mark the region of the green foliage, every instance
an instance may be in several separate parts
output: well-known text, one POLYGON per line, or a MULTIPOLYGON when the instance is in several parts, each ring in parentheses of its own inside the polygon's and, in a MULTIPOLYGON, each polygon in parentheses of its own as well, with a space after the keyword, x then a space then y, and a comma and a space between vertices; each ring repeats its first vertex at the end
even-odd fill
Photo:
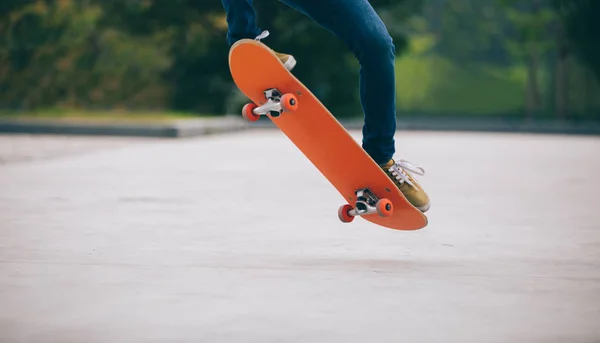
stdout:
POLYGON ((52 106, 84 107, 119 106, 135 103, 141 97, 146 101, 151 98, 160 105, 159 97, 155 96, 162 91, 159 74, 170 66, 169 56, 155 43, 161 39, 135 39, 119 31, 109 28, 102 28, 99 23, 104 14, 100 6, 85 6, 79 1, 61 1, 48 4, 43 1, 36 1, 12 11, 1 32, 0 75, 0 102, 2 107, 28 109, 52 106))
POLYGON ((555 37, 551 35, 549 30, 556 21, 557 17, 555 12, 550 6, 548 0, 533 0, 526 6, 515 0, 497 0, 503 7, 504 16, 508 21, 509 26, 505 30, 507 34, 504 42, 507 50, 515 59, 520 60, 528 58, 532 50, 541 55, 545 55, 555 47, 555 37))
POLYGON ((523 67, 512 68, 502 67, 495 67, 489 64, 475 63, 467 65, 455 63, 452 59, 434 54, 428 53, 435 45, 435 39, 430 35, 411 37, 411 52, 399 59, 397 63, 398 95, 398 110, 402 113, 418 112, 468 114, 491 114, 512 112, 520 108, 524 100, 522 89, 526 77, 526 73, 523 67))
MULTIPOLYGON (((101 108, 155 109, 220 114, 239 110, 241 103, 247 101, 237 90, 232 81, 228 66, 227 27, 221 1, 189 0, 2 0, 0 4, 0 109, 77 108, 101 108)), ((568 111, 595 111, 600 108, 597 95, 600 90, 600 46, 597 42, 600 26, 595 14, 600 12, 599 0, 369 0, 383 19, 393 37, 398 55, 397 72, 399 111, 431 111, 471 113, 515 112, 524 109, 549 110, 564 105, 568 111)), ((338 38, 306 17, 276 0, 254 0, 260 27, 272 32, 265 42, 276 50, 293 54, 299 62, 294 72, 338 117, 362 115, 358 92, 358 64, 350 51, 338 38)))
POLYGON ((553 4, 563 24, 572 50, 576 55, 587 67, 591 69, 599 83, 600 81, 600 46, 598 37, 600 36, 600 20, 598 20, 598 13, 600 13, 600 1, 596 0, 554 0, 553 4))
MULTIPOLYGON (((52 106, 81 107, 98 107, 167 108, 208 113, 225 113, 230 94, 235 90, 228 68, 225 14, 220 1, 172 0, 125 1, 119 0, 71 0, 53 1, 35 0, 27 2, 9 1, 2 3, 1 13, 6 19, 0 25, 0 107, 27 109, 52 106)), ((359 113, 357 65, 347 48, 335 37, 303 15, 276 1, 255 1, 260 26, 273 32, 267 43, 277 49, 295 54, 299 61, 297 74, 335 113, 351 115, 359 113)), ((404 35, 398 28, 399 15, 406 15, 396 1, 377 0, 372 2, 382 12, 396 11, 387 21, 393 21, 397 48, 400 53, 407 42, 404 35)), ((405 0, 414 6, 421 0, 405 0)))
POLYGON ((223 113, 226 105, 225 96, 230 93, 232 85, 227 61, 228 49, 225 38, 227 28, 224 24, 224 12, 220 1, 174 0, 124 1, 118 0, 94 0, 105 8, 107 13, 115 14, 102 18, 105 26, 117 29, 139 39, 149 40, 147 44, 153 45, 165 51, 170 61, 169 67, 154 74, 160 77, 161 86, 168 89, 165 106, 173 109, 206 113, 223 113), (155 40, 157 36, 165 39, 155 40))

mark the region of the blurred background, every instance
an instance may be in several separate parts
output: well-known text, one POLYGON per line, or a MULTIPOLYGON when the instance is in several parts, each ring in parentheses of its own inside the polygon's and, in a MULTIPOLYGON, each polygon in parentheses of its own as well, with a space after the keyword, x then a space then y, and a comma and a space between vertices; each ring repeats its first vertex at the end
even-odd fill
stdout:
MULTIPOLYGON (((0 110, 4 116, 31 115, 58 116, 76 113, 83 116, 126 112, 129 117, 146 112, 161 117, 189 117, 237 114, 246 100, 237 90, 229 74, 225 14, 220 0, 1 0, 0 5, 0 110)), ((600 64, 599 23, 600 0, 370 0, 394 36, 397 53, 398 116, 468 116, 474 119, 491 116, 569 120, 600 120, 600 64)), ((276 0, 255 0, 260 28, 272 31, 266 43, 276 50, 293 54, 298 59, 295 75, 310 88, 338 118, 362 117, 358 95, 358 66, 352 54, 337 38, 299 13, 276 0)))

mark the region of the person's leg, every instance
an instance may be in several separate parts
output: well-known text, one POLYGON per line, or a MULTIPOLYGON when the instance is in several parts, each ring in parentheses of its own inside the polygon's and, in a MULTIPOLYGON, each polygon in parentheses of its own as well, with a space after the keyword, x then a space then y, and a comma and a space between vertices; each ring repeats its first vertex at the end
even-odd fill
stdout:
POLYGON ((395 45, 384 23, 367 0, 279 0, 306 15, 341 39, 355 55, 360 64, 359 86, 361 102, 364 114, 363 137, 363 148, 372 158, 392 179, 409 201, 423 212, 428 211, 430 204, 427 195, 410 173, 424 174, 423 168, 416 167, 403 160, 396 162, 393 158, 395 153, 396 111, 395 64, 395 45))
POLYGON ((341 39, 355 55, 361 65, 359 79, 360 99, 364 114, 363 139, 363 149, 379 164, 386 164, 395 154, 396 111, 395 56, 395 47, 386 27, 371 5, 367 0, 279 0, 308 16, 341 39))
MULTIPOLYGON (((228 25, 227 40, 229 45, 231 46, 237 41, 241 39, 256 39, 262 32, 258 26, 256 20, 256 12, 253 6, 253 0, 221 0, 226 13, 226 18, 228 25)), ((281 61, 288 70, 292 70, 297 63, 292 55, 275 52, 281 61)))
POLYGON ((230 46, 238 40, 246 38, 253 39, 258 36, 261 32, 256 22, 256 13, 253 7, 253 0, 222 0, 222 4, 227 14, 226 18, 228 25, 227 40, 230 46))

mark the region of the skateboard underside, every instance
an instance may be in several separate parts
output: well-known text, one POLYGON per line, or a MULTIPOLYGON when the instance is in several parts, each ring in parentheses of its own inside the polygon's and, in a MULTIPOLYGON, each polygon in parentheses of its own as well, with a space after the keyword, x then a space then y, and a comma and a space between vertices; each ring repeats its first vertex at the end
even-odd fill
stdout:
POLYGON ((283 65, 272 51, 261 42, 249 39, 237 41, 230 49, 229 62, 232 76, 237 86, 252 102, 243 107, 243 116, 251 121, 266 115, 274 123, 329 181, 344 198, 347 204, 340 206, 338 210, 338 217, 345 222, 351 221, 357 216, 384 227, 399 230, 416 230, 427 226, 427 218, 417 209, 408 202, 390 179, 318 99, 292 74, 283 65))

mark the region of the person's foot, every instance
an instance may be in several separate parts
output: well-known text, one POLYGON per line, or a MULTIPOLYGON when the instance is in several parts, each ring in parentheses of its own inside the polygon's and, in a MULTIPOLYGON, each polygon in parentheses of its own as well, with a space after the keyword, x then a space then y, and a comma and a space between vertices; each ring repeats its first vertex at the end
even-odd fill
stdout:
MULTIPOLYGON (((296 62, 295 58, 291 55, 277 52, 271 49, 285 66, 287 70, 291 71, 295 66, 296 62)), ((259 41, 269 36, 269 31, 265 30, 259 35, 254 39, 258 41, 259 41)))
POLYGON ((410 203, 421 211, 426 212, 430 207, 430 201, 428 196, 415 179, 410 173, 410 172, 421 175, 425 174, 423 168, 417 167, 404 160, 401 160, 397 162, 392 159, 384 164, 380 165, 384 171, 394 182, 410 203))
POLYGON ((292 55, 280 53, 275 51, 274 52, 287 69, 290 71, 294 68, 296 64, 296 60, 295 59, 292 55))

